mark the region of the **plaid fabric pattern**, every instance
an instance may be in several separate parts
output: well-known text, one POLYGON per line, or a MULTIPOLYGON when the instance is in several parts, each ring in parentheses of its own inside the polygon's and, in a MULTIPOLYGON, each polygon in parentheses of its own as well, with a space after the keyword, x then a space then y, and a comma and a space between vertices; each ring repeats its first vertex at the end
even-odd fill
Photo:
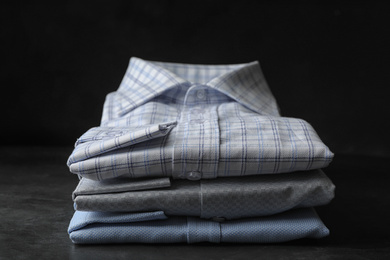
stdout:
POLYGON ((68 161, 70 171, 81 176, 95 180, 114 178, 122 175, 132 177, 153 177, 160 176, 193 179, 240 176, 287 172, 316 169, 326 167, 333 158, 333 154, 320 139, 314 129, 304 120, 280 116, 277 104, 265 80, 258 62, 233 65, 195 65, 147 61, 137 58, 131 58, 129 66, 118 90, 108 94, 104 106, 101 125, 88 131, 76 143, 75 148, 68 161))

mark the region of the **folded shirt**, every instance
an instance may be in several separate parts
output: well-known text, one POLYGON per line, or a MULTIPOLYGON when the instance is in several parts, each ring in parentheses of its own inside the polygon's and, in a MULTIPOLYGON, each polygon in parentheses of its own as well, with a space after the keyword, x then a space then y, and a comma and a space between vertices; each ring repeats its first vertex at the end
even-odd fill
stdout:
POLYGON ((82 178, 73 193, 75 208, 79 211, 143 212, 150 211, 163 211, 166 215, 193 216, 204 218, 217 218, 232 219, 270 215, 288 210, 293 208, 318 206, 326 204, 333 199, 335 186, 322 170, 314 170, 289 174, 285 174, 222 178, 214 180, 191 181, 187 180, 171 180, 167 178, 137 180, 126 178, 120 178, 103 181, 95 181, 82 178))
POLYGON ((284 242, 297 239, 306 238, 321 238, 328 235, 329 231, 312 208, 302 208, 267 217, 250 218, 220 222, 193 217, 165 216, 163 212, 131 213, 87 212, 76 211, 70 223, 68 230, 69 236, 73 243, 80 244, 121 243, 193 243, 202 242, 225 243, 265 243, 284 242))
POLYGON ((304 120, 280 116, 277 104, 266 82, 258 62, 229 65, 197 65, 155 62, 132 58, 125 75, 118 90, 108 94, 104 104, 101 125, 89 130, 79 138, 67 163, 71 172, 92 180, 100 180, 124 176, 135 178, 140 177, 169 177, 193 180, 287 172, 316 169, 326 167, 332 160, 333 154, 321 140, 311 125, 304 120))

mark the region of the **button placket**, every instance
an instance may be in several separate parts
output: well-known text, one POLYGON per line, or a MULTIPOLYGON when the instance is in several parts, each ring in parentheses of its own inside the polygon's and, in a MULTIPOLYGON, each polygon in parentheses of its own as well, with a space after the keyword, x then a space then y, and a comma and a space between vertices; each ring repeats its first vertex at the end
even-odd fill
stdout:
POLYGON ((182 108, 180 119, 176 128, 176 133, 173 151, 172 166, 172 178, 185 179, 196 181, 205 178, 215 178, 217 173, 219 154, 219 131, 217 110, 217 106, 211 105, 206 103, 208 90, 207 92, 206 86, 194 85, 187 90, 187 92, 183 109, 182 108))
POLYGON ((219 222, 209 221, 193 217, 187 217, 187 242, 189 243, 204 242, 208 241, 206 242, 220 243, 221 241, 221 225, 219 222))

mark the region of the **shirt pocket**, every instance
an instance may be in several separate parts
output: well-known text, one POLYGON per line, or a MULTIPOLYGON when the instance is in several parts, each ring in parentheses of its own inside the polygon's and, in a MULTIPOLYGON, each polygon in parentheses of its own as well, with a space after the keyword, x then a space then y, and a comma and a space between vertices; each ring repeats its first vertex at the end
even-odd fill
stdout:
POLYGON ((78 162, 115 150, 151 140, 157 138, 165 136, 176 126, 177 121, 172 122, 132 127, 95 127, 90 129, 77 140, 75 144, 75 148, 67 161, 67 165, 69 166, 74 163, 78 162))

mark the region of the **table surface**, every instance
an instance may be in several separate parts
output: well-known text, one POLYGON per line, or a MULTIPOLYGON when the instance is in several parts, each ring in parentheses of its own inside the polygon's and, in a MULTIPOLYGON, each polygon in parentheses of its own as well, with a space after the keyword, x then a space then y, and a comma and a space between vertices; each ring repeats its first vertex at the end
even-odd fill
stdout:
POLYGON ((330 204, 317 208, 318 214, 331 231, 330 237, 318 240, 305 239, 279 244, 215 244, 205 243, 188 245, 184 244, 134 244, 112 245, 74 245, 68 237, 67 228, 73 213, 73 204, 71 200, 71 194, 78 182, 78 178, 70 173, 65 163, 68 156, 72 152, 72 147, 0 147, 0 154, 0 259, 189 259, 350 259, 390 259, 390 194, 389 190, 390 178, 387 167, 388 158, 345 155, 337 155, 329 167, 324 170, 336 185, 336 197, 330 204))

